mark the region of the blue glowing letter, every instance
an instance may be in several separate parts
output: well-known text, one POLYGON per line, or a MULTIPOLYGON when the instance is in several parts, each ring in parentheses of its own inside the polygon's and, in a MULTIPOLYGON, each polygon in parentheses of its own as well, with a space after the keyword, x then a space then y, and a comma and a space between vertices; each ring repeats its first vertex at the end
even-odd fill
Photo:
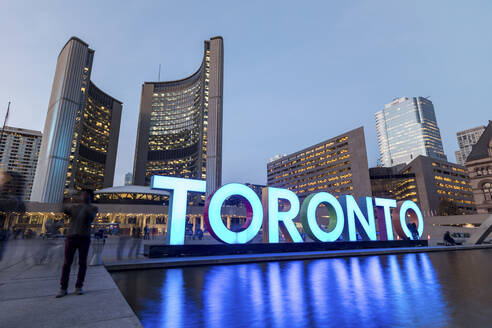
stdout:
POLYGON ((268 187, 262 190, 267 193, 266 202, 267 203, 262 206, 267 209, 264 214, 265 215, 264 220, 266 221, 263 227, 263 233, 268 235, 268 243, 279 243, 279 226, 280 222, 283 222, 285 228, 292 239, 293 242, 303 242, 303 240, 293 221, 299 212, 300 205, 299 200, 296 194, 288 189, 284 189, 268 187), (290 205, 290 209, 286 211, 279 211, 279 199, 283 199, 289 201, 290 205))
POLYGON ((204 216, 204 220, 211 235, 218 240, 229 244, 246 243, 253 239, 257 234, 261 227, 263 219, 263 214, 261 201, 254 191, 248 187, 244 185, 236 183, 232 183, 223 186, 214 193, 206 202, 204 216), (225 225, 221 217, 221 208, 224 201, 232 195, 239 195, 245 198, 247 201, 246 207, 250 221, 250 225, 244 230, 240 232, 234 232, 229 230, 225 225))
POLYGON ((201 180, 186 179, 173 177, 161 176, 152 176, 151 181, 151 189, 160 189, 171 190, 169 202, 169 208, 167 226, 166 243, 170 245, 183 245, 184 241, 186 217, 187 199, 187 192, 206 192, 206 182, 201 180))
POLYGON ((332 242, 337 240, 343 232, 344 224, 344 216, 342 207, 337 199, 332 195, 326 192, 321 192, 319 193, 309 195, 303 202, 300 215, 302 224, 307 235, 313 240, 321 242, 332 242), (317 222, 316 215, 317 208, 321 203, 325 203, 330 206, 326 206, 329 216, 329 222, 327 231, 322 230, 317 222))
MULTIPOLYGON (((396 208, 397 204, 396 200, 379 198, 375 198, 374 200, 375 202, 375 206, 379 206, 383 208, 383 209, 387 239, 388 240, 394 240, 391 213, 391 208, 396 208)), ((379 217, 378 220, 380 219, 379 217)))
POLYGON ((400 218, 400 222, 401 228, 404 234, 411 239, 413 239, 411 231, 408 229, 406 221, 407 211, 412 209, 415 214, 413 215, 409 215, 412 219, 417 218, 418 225, 417 229, 419 238, 422 236, 424 227, 423 218, 422 214, 417 204, 410 200, 405 200, 402 204, 400 208, 400 212, 399 214, 400 218))
POLYGON ((363 240, 377 240, 373 205, 371 197, 363 197, 359 198, 360 208, 352 195, 346 195, 345 197, 341 197, 341 202, 344 203, 345 215, 347 219, 349 237, 350 241, 357 241, 356 231, 356 227, 363 240), (357 222, 354 218, 357 217, 357 222))

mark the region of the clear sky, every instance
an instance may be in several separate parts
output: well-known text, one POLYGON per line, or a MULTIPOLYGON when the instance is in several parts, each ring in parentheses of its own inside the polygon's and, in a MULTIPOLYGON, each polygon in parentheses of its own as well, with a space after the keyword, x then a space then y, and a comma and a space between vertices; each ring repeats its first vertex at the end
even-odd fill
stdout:
POLYGON ((225 45, 223 182, 266 183, 266 161, 276 154, 293 152, 362 125, 365 130, 369 166, 375 165, 378 155, 374 113, 397 96, 429 96, 435 106, 437 118, 448 159, 455 162, 456 131, 486 124, 492 117, 491 93, 492 87, 492 1, 350 1, 39 1, 1 0, 0 5, 0 114, 3 121, 8 100, 13 102, 8 125, 43 130, 58 53, 70 36, 78 36, 96 50, 91 80, 100 88, 124 103, 115 180, 115 185, 123 184, 123 174, 132 170, 142 81, 157 80, 158 64, 162 65, 161 80, 185 78, 199 67, 203 54, 203 40, 219 35, 223 36, 225 45))

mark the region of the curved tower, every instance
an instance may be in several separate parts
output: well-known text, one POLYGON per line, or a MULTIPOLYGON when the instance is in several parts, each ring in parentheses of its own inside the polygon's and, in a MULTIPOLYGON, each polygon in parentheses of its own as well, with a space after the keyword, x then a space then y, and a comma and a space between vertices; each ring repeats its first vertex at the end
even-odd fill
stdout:
POLYGON ((114 174, 122 107, 122 103, 103 92, 90 81, 94 52, 86 43, 73 36, 64 46, 58 58, 54 80, 45 124, 31 200, 40 202, 57 203, 63 201, 64 197, 69 197, 73 191, 89 188, 94 190, 112 186, 114 174))
POLYGON ((180 80, 164 82, 145 82, 142 87, 140 110, 134 166, 133 183, 137 185, 149 185, 152 175, 162 175, 207 180, 207 195, 216 190, 221 183, 222 143, 222 105, 223 83, 223 38, 215 37, 205 41, 203 60, 198 70, 190 76, 180 80))

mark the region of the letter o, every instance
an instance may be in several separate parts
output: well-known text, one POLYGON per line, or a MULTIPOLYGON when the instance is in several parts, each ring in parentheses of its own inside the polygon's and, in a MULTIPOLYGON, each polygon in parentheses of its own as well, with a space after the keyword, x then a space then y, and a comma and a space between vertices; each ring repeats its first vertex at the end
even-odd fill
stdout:
POLYGON ((412 239, 413 237, 411 231, 408 229, 406 220, 407 212, 410 210, 414 211, 410 215, 410 222, 417 222, 417 231, 420 239, 421 235, 422 237, 424 226, 423 217, 421 212, 417 204, 411 200, 407 200, 402 202, 398 202, 398 206, 397 209, 392 216, 393 225, 399 237, 404 239, 408 237, 408 238, 412 239), (399 216, 395 215, 399 212, 399 216))
POLYGON ((231 183, 223 186, 209 196, 205 205, 204 214, 204 221, 210 234, 219 241, 229 244, 246 243, 253 239, 258 233, 261 228, 263 217, 263 210, 261 202, 259 198, 253 190, 244 185, 236 183, 231 183), (221 211, 222 205, 227 198, 234 195, 242 196, 246 201, 247 221, 251 223, 243 231, 237 232, 230 231, 221 219, 221 211))
POLYGON ((303 202, 301 207, 300 216, 302 224, 307 235, 313 240, 321 242, 332 242, 337 240, 343 232, 344 224, 344 216, 342 207, 338 200, 332 194, 325 192, 321 192, 309 195, 303 202), (331 205, 327 207, 330 216, 330 220, 327 232, 320 228, 316 220, 316 210, 321 203, 326 203, 331 205))

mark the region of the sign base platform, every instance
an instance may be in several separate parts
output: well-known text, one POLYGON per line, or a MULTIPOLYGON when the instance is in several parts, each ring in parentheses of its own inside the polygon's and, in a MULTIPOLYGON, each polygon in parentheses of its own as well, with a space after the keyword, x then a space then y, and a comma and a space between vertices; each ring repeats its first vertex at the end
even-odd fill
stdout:
POLYGON ((316 242, 292 243, 260 243, 238 244, 201 244, 179 245, 144 245, 144 255, 150 258, 179 257, 207 256, 228 255, 257 254, 300 252, 333 251, 340 250, 363 249, 388 248, 419 247, 424 247, 428 246, 428 240, 397 240, 395 241, 367 241, 345 242, 328 242, 324 243, 316 242))

